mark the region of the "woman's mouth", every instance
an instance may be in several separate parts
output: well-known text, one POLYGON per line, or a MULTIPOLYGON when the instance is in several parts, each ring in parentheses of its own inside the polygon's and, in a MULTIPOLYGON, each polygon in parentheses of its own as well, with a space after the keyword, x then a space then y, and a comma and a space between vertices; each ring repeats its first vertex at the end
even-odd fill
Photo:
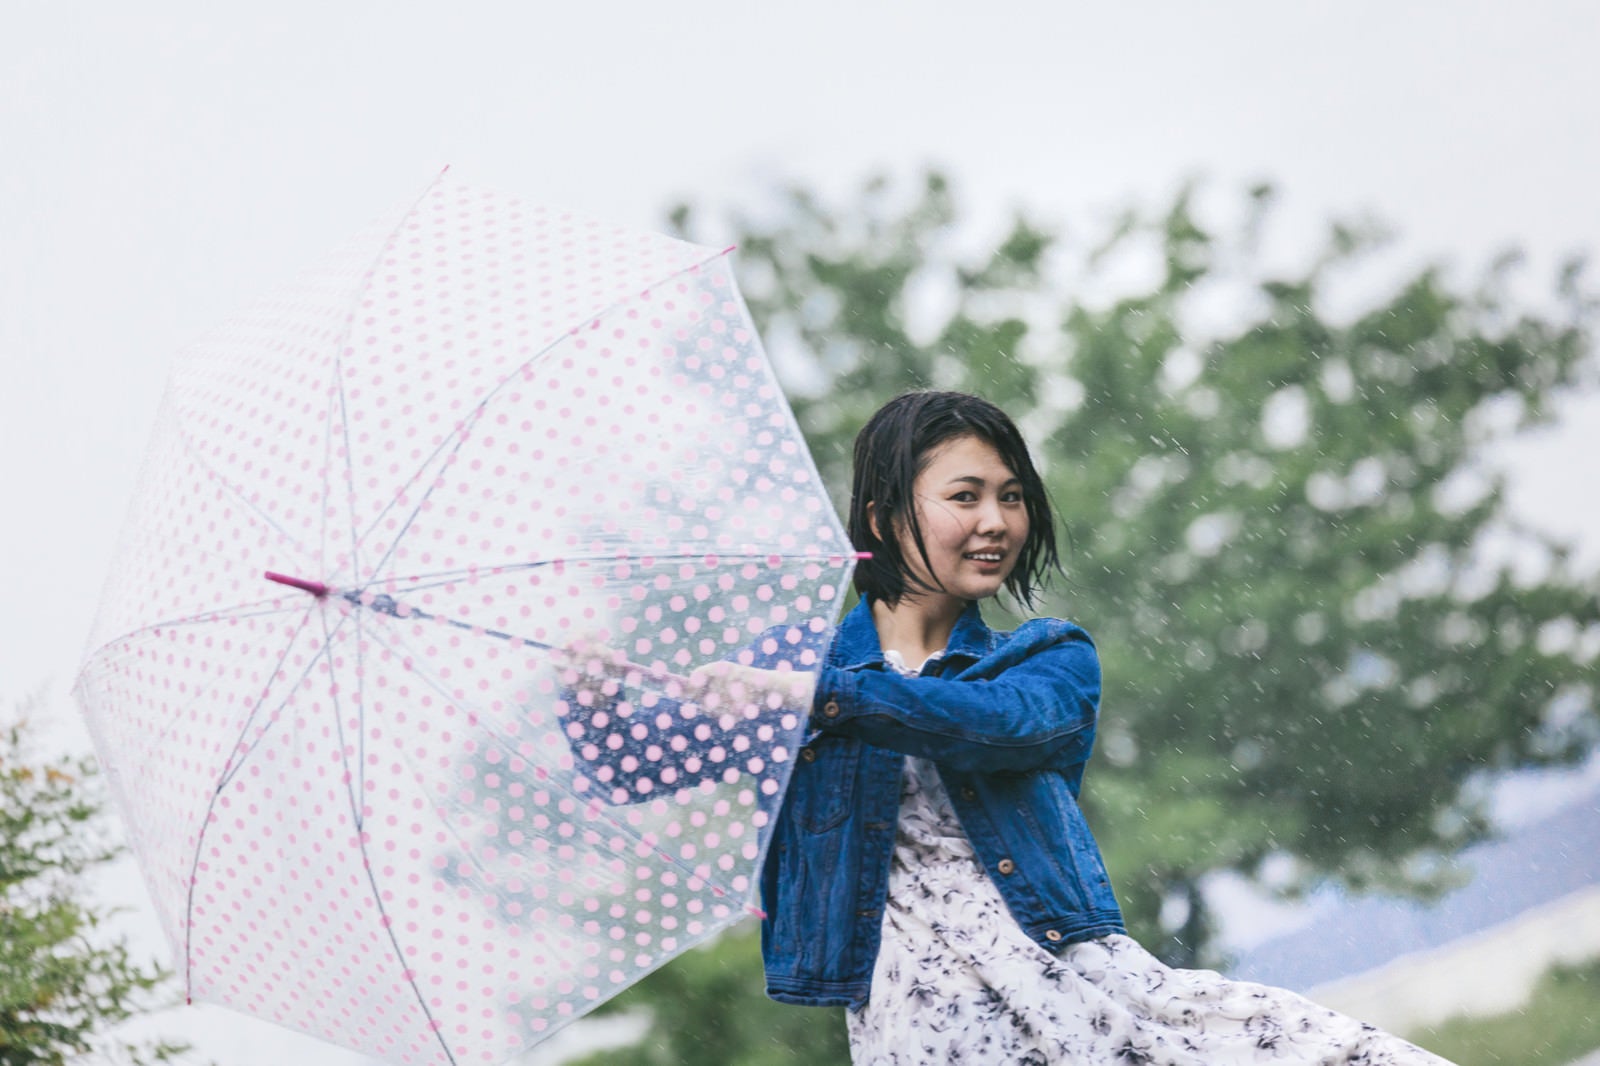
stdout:
POLYGON ((998 565, 1004 560, 1004 553, 998 551, 966 552, 963 557, 968 560, 983 565, 998 565))

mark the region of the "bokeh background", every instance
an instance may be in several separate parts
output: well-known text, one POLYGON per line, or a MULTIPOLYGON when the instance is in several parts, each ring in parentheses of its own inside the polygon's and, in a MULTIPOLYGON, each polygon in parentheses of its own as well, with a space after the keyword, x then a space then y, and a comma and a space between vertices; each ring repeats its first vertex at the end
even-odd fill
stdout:
MULTIPOLYGON (((1159 225, 1181 196, 1208 231, 1243 234, 1260 185, 1276 189, 1245 276, 1297 276, 1328 246, 1330 222, 1383 223, 1391 239, 1355 256, 1322 293, 1333 321, 1391 297, 1430 263, 1452 292, 1472 293, 1496 255, 1522 250, 1502 289, 1509 307, 1562 320, 1556 277, 1569 257, 1599 250, 1600 12, 1580 0, 1510 6, 1430 1, 1293 6, 1250 0, 1181 4, 815 2, 787 7, 726 2, 547 4, 92 4, 10 0, 0 44, 0 463, 5 520, 0 526, 0 697, 8 709, 28 704, 63 749, 86 744, 67 694, 173 353, 261 290, 280 282, 450 165, 462 179, 642 228, 685 224, 706 244, 769 238, 848 257, 868 247, 869 221, 911 217, 937 171, 950 217, 935 228, 948 261, 975 261, 1002 246, 1020 212, 1060 247, 1028 297, 1101 307, 1161 283, 1140 257, 1090 259, 1131 207, 1159 225), (825 237, 796 206, 796 188, 847 233, 825 237)), ((1508 512, 1574 547, 1570 587, 1589 590, 1600 555, 1600 401, 1582 387, 1550 394, 1551 423, 1504 436, 1473 460, 1505 475, 1508 512)), ((195 1007, 157 1020, 219 1062, 346 1061, 338 1052, 230 1015, 195 1007)), ((1226 879, 1209 882, 1219 945, 1234 957, 1307 924, 1327 900, 1282 904, 1226 879)), ((1506 825, 1523 825, 1593 793, 1595 760, 1562 757, 1562 767, 1497 779, 1494 810, 1506 825)), ((829 402, 802 316, 772 344, 817 405, 829 402)), ((135 942, 155 953, 136 878, 124 869, 96 889, 126 905, 135 942)), ((908 309, 919 340, 954 307, 952 289, 918 288, 908 309)), ((784 265, 757 241, 744 256, 775 320, 784 265)), ((1200 308, 1211 336, 1246 325, 1248 306, 1220 300, 1200 308)), ((1159 898, 1172 929, 1183 929, 1183 907, 1159 898)))

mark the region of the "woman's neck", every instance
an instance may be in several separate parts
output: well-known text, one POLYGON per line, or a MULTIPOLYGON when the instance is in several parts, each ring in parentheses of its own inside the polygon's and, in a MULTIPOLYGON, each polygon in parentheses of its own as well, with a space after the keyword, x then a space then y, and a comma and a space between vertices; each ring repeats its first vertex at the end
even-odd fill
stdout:
POLYGON ((945 649, 956 622, 967 606, 967 602, 951 597, 905 597, 892 607, 880 600, 871 601, 871 609, 881 648, 898 652, 905 662, 914 665, 945 649))

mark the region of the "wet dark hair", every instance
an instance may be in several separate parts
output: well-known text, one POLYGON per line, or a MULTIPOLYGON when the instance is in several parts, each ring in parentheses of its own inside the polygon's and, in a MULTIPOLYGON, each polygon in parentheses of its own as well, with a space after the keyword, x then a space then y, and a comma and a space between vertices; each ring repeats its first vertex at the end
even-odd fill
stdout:
POLYGON ((856 550, 871 553, 855 570, 854 583, 859 592, 892 606, 915 588, 937 591, 911 573, 901 548, 899 530, 908 530, 930 576, 932 568, 914 504, 913 485, 936 449, 950 440, 971 436, 989 443, 1020 482, 1030 530, 1004 586, 1016 600, 1029 608, 1051 570, 1059 569, 1052 511, 1045 488, 1018 429, 1005 413, 986 399, 958 392, 921 391, 902 394, 881 407, 858 433, 854 445, 852 490, 847 530, 856 550), (868 505, 873 505, 883 538, 874 533, 868 505))

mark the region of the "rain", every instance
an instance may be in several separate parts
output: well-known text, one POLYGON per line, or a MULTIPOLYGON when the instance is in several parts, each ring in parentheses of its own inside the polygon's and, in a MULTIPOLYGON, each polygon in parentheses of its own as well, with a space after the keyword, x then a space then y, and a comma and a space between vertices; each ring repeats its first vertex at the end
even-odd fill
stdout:
MULTIPOLYGON (((447 180, 723 251, 821 480, 812 508, 785 513, 786 550, 810 549, 826 499, 847 506, 851 438, 877 405, 905 388, 954 388, 986 394, 1014 416, 1033 448, 1060 521, 1063 568, 1034 613, 1001 597, 985 615, 1002 630, 1037 612, 1072 619, 1095 636, 1107 683, 1082 801, 1134 936, 1161 959, 1290 987, 1467 1061, 1499 1037, 1477 1025, 1528 1005, 1561 1017, 1594 993, 1597 796, 1600 521, 1587 460, 1598 448, 1593 273, 1575 265, 1599 246, 1597 16, 1576 1, 1490 16, 1443 3, 1297 12, 1251 1, 1140 12, 1008 1, 984 10, 817 5, 784 14, 706 0, 666 13, 639 3, 561 12, 483 5, 446 14, 362 3, 326 10, 296 1, 267 8, 18 9, 1 51, 0 141, 12 149, 0 210, 6 526, 5 716, 29 719, 33 761, 65 767, 94 750, 73 690, 122 594, 167 603, 155 559, 176 543, 197 574, 219 555, 223 504, 197 496, 141 541, 118 541, 139 483, 174 479, 162 411, 169 374, 212 336, 362 228, 403 213, 448 166, 447 180), (1492 947, 1513 928, 1540 946, 1512 967, 1492 947), (1505 976, 1419 993, 1446 973, 1498 972, 1505 976)), ((766 1001, 753 918, 677 961, 630 951, 621 983, 657 976, 528 1051, 516 1061, 842 1062, 841 1017, 766 1001)), ((502 892, 487 904, 480 872, 445 877, 509 943, 542 883, 501 842, 534 817, 508 764, 525 738, 547 779, 583 775, 560 730, 516 718, 557 675, 546 660, 470 702, 486 743, 451 758, 459 832, 428 861, 479 853, 502 892)), ((515 634, 537 642, 564 618, 683 673, 795 618, 834 618, 845 582, 802 572, 771 602, 764 553, 746 592, 760 623, 695 631, 695 591, 715 574, 670 570, 635 604, 614 571, 515 634)), ((368 1061, 316 1038, 209 1005, 180 1006, 182 981, 128 1032, 194 1044, 194 1061, 368 1061)), ((136 957, 171 966, 187 917, 159 896, 181 855, 154 874, 125 858, 70 880, 111 908, 136 957)), ((200 751, 174 745, 171 721, 113 741, 158 760, 151 778, 102 773, 110 838, 140 843, 201 798, 155 799, 156 782, 180 784, 200 751)), ((519 501, 546 494, 542 533, 616 554, 629 532, 592 525, 580 505, 593 471, 529 471, 519 501)), ((436 638, 433 629, 347 601, 351 620, 305 633, 303 654, 379 641, 396 661, 436 638)), ((631 868, 607 883, 631 939, 689 919, 631 868)), ((313 382, 281 376, 281 432, 226 442, 267 457, 330 410, 313 382)), ((634 452, 640 528, 693 537, 696 516, 634 452)), ((739 785, 726 785, 691 827, 701 848, 747 851, 739 785)), ((476 577, 417 607, 495 633, 506 606, 478 607, 476 577)), ((691 829, 672 809, 640 804, 621 850, 691 829)), ((425 385, 411 354, 362 386, 405 404, 425 385)), ((1549 1029, 1539 1062, 1571 1063, 1600 1046, 1600 1034, 1549 1029)), ((696 468, 748 467, 707 419, 696 468)), ((418 519, 439 544, 469 531, 441 509, 418 519)), ((303 492, 273 515, 287 529, 315 511, 303 492)), ((464 461, 508 462, 503 444, 478 437, 464 461)), ((482 322, 449 321, 438 334, 467 349, 482 322)), ((678 383, 684 398, 713 383, 704 362, 678 383)), ((300 603, 266 586, 235 602, 300 603)), ((581 937, 550 949, 585 965, 581 937)), ((591 393, 573 418, 604 413, 591 393)), ((731 546, 694 542, 696 560, 731 546)))

